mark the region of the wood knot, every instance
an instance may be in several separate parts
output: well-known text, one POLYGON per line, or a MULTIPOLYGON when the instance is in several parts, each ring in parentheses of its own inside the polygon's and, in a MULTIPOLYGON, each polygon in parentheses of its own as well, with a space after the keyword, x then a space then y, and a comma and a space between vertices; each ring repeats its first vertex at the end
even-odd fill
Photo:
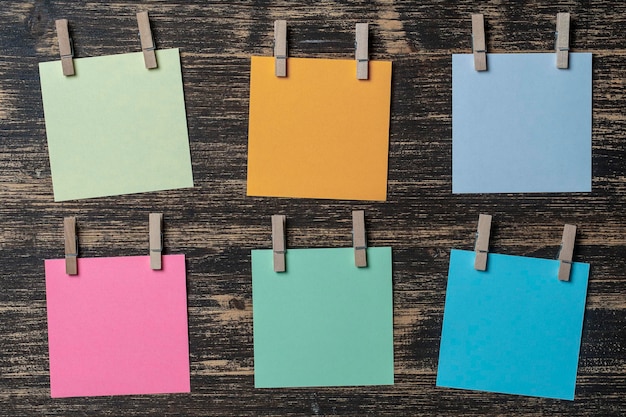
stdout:
POLYGON ((234 308, 240 310, 244 310, 245 308, 245 302, 242 300, 236 298, 232 298, 229 302, 229 306, 230 308, 234 308))

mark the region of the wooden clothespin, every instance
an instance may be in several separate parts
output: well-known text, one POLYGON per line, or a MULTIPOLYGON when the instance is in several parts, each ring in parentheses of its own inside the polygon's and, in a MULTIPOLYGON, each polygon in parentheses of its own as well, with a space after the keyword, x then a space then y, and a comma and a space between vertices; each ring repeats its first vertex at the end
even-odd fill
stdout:
POLYGON ((64 76, 70 76, 75 75, 73 60, 73 49, 70 36, 69 37, 68 20, 66 19, 60 19, 55 21, 58 40, 63 73, 64 76))
POLYGON ((569 47, 570 18, 570 13, 557 13, 556 34, 556 41, 555 46, 557 58, 557 61, 556 65, 558 69, 568 69, 569 47))
POLYGON ((285 260, 286 246, 285 231, 286 215, 272 215, 272 240, 273 252, 274 272, 285 272, 285 260))
POLYGON ((280 77, 287 77, 287 24, 286 20, 276 20, 274 23, 274 46, 275 68, 275 76, 280 77))
POLYGON ((356 267, 367 267, 367 258, 366 251, 367 247, 366 242, 366 237, 364 217, 364 210, 352 211, 353 223, 353 243, 355 258, 355 263, 356 267))
POLYGON ((162 231, 163 213, 149 213, 149 244, 150 266, 152 270, 162 270, 162 265, 163 237, 162 231))
POLYGON ((472 44, 474 59, 475 71, 487 71, 486 46, 484 22, 484 18, 483 14, 472 14, 472 44))
POLYGON ((569 281, 573 257, 573 253, 575 242, 576 231, 577 229, 575 225, 565 225, 564 228, 561 246, 558 258, 559 262, 558 279, 562 281, 569 281))
POLYGON ((479 217, 478 227, 476 237, 475 249, 476 255, 474 266, 476 270, 485 271, 487 267, 487 261, 492 217, 492 215, 480 214, 479 217))
POLYGON ((369 57, 368 44, 368 23, 356 23, 355 50, 356 48, 355 55, 357 70, 357 79, 362 80, 367 80, 368 78, 369 57))
POLYGON ((156 59, 155 46, 150 25, 148 13, 146 11, 137 13, 137 19, 139 30, 141 45, 144 57, 145 67, 149 69, 157 68, 157 63, 156 59))
POLYGON ((77 275, 77 268, 78 244, 76 230, 76 217, 66 217, 64 220, 64 230, 65 252, 65 256, 66 274, 71 275, 77 275))

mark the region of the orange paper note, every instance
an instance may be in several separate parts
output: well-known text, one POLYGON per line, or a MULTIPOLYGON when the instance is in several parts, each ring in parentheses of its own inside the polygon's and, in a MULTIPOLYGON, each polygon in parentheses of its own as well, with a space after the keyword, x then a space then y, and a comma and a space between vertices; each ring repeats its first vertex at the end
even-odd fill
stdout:
POLYGON ((357 80, 356 75, 356 60, 288 58, 287 77, 275 77, 273 57, 252 57, 251 65, 248 157, 247 196, 318 198, 354 200, 386 200, 391 82, 391 61, 369 61, 369 80, 357 80))

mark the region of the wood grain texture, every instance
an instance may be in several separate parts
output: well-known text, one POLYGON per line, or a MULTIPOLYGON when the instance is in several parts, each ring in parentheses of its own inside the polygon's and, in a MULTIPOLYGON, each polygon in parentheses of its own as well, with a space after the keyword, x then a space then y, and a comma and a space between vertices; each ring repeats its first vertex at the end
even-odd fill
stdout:
POLYGON ((186 416, 346 415, 399 416, 616 416, 626 414, 625 168, 626 98, 626 3, 619 1, 391 1, 356 2, 340 1, 129 1, 89 2, 44 0, 0 2, 0 247, 4 259, 0 274, 0 416, 186 416), (148 10, 157 48, 180 47, 195 185, 192 189, 54 203, 37 64, 59 58, 54 20, 68 18, 76 58, 139 51, 135 13, 148 10), (63 257, 62 217, 78 216, 81 257, 146 255, 146 216, 152 211, 164 212, 165 253, 187 255, 190 352, 192 390, 191 394, 62 399, 50 400, 43 259, 63 257), (351 58, 354 53, 354 29, 356 22, 370 22, 369 59, 393 59, 388 202, 359 202, 245 197, 250 55, 272 55, 273 21, 288 20, 289 56, 351 58), (451 195, 451 53, 471 52, 471 13, 484 13, 489 52, 554 51, 555 13, 571 12, 570 49, 593 52, 593 192, 574 194, 451 195), (301 389, 253 389, 253 367, 250 248, 271 248, 270 214, 287 214, 287 247, 351 247, 351 210, 366 210, 368 246, 393 246, 395 386, 301 389), (435 382, 450 248, 473 249, 478 213, 493 214, 490 252, 556 258, 564 223, 579 226, 573 260, 592 264, 583 332, 575 402, 435 388, 435 382))

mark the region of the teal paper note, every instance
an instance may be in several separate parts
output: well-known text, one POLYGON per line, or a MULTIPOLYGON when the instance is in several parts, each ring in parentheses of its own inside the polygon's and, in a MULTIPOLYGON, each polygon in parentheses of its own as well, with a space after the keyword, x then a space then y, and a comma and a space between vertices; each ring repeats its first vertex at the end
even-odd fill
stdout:
POLYGON ((472 54, 453 54, 452 59, 452 193, 520 193, 543 192, 590 192, 592 184, 592 53, 569 53, 569 69, 556 69, 556 53, 525 53, 521 54, 487 54, 488 71, 475 71, 472 54))
POLYGON ((558 281, 559 261, 489 253, 487 271, 474 270, 475 252, 452 250, 451 254, 436 386, 572 400, 574 395, 590 264, 573 263, 569 282, 558 281))
POLYGON ((193 181, 179 53, 178 49, 156 50, 158 69, 146 70, 142 52, 116 55, 74 59, 76 76, 63 76, 60 61, 39 63, 43 103, 55 202, 59 201, 191 187, 193 181))
POLYGON ((393 337, 392 260, 390 247, 367 248, 368 267, 364 268, 355 267, 353 248, 291 249, 286 252, 286 273, 273 272, 273 250, 252 250, 252 262, 255 388, 284 387, 377 385, 394 384, 393 337))

